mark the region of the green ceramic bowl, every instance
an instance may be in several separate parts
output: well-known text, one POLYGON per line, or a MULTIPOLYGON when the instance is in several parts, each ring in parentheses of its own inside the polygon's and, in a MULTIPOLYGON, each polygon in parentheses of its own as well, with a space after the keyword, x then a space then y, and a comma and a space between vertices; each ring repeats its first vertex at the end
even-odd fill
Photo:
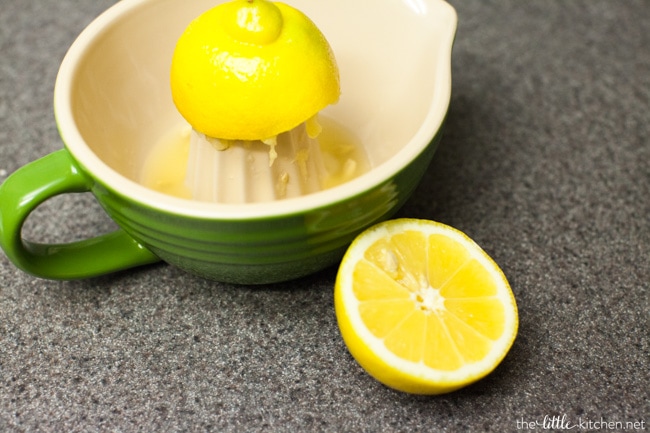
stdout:
POLYGON ((65 148, 17 170, 0 186, 0 243, 9 258, 22 270, 43 278, 58 279, 85 278, 162 260, 198 275, 222 281, 250 284, 276 282, 300 277, 336 263, 354 237, 365 228, 391 216, 407 200, 427 168, 437 146, 450 99, 451 86, 450 61, 457 20, 454 9, 442 0, 376 0, 372 2, 289 0, 290 4, 306 13, 323 31, 333 48, 340 67, 342 91, 341 102, 326 109, 324 113, 354 132, 364 145, 373 169, 344 185, 301 197, 271 202, 235 205, 199 202, 171 197, 145 188, 135 181, 149 147, 182 121, 172 102, 169 89, 169 65, 176 39, 191 20, 217 3, 213 0, 122 0, 93 21, 74 42, 62 63, 55 87, 54 106, 57 122, 65 148), (115 232, 65 245, 36 244, 22 239, 21 228, 29 213, 45 200, 57 194, 90 191, 120 228, 115 232))

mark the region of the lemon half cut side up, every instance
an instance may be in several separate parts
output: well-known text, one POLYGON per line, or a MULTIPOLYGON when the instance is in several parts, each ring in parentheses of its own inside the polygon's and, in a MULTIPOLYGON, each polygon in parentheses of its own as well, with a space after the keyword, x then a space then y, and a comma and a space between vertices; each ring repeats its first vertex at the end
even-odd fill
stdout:
POLYGON ((378 224, 359 235, 346 252, 337 275, 334 292, 336 315, 342 336, 351 354, 367 372, 385 385, 401 391, 419 394, 438 394, 453 391, 481 379, 494 370, 507 354, 515 339, 518 327, 518 313, 515 299, 505 275, 487 253, 463 233, 449 226, 433 221, 413 219, 397 219, 378 224))

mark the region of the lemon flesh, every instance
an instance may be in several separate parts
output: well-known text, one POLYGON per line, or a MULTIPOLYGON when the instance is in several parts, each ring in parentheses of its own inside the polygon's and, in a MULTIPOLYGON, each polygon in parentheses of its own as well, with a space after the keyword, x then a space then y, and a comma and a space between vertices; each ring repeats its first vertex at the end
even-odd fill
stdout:
POLYGON ((482 249, 461 232, 443 224, 424 220, 400 219, 380 224, 359 235, 343 258, 335 286, 335 309, 342 336, 352 355, 367 372, 386 385, 401 391, 420 394, 436 394, 449 392, 473 383, 493 371, 509 351, 517 333, 518 319, 516 303, 508 282, 500 269, 482 249))
POLYGON ((180 113, 195 130, 207 136, 228 140, 264 140, 290 130, 311 118, 328 105, 337 102, 340 94, 339 72, 331 47, 316 25, 301 12, 283 3, 275 3, 264 0, 235 0, 214 7, 192 21, 178 40, 172 59, 170 80, 173 100, 180 113))

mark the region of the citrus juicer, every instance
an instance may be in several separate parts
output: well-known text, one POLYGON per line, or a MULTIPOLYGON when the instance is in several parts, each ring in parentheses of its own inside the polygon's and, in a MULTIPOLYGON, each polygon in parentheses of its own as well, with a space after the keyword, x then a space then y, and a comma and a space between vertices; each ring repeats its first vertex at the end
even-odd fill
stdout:
POLYGON ((293 129, 280 134, 272 140, 237 140, 227 144, 194 130, 190 131, 190 148, 185 181, 185 185, 190 192, 192 199, 211 202, 232 203, 262 202, 305 195, 314 192, 320 191, 327 173, 317 137, 309 134, 304 123, 293 129))
MULTIPOLYGON (((88 278, 161 260, 196 275, 220 281, 244 284, 268 284, 304 276, 339 262, 344 249, 361 230, 394 214, 414 192, 439 144, 451 94, 451 57, 457 19, 454 9, 443 0, 394 1, 376 0, 369 9, 367 2, 295 0, 290 2, 316 19, 334 48, 345 86, 340 102, 320 110, 323 131, 319 137, 325 151, 331 138, 327 121, 334 120, 361 141, 370 169, 341 185, 292 199, 238 205, 198 201, 167 194, 140 183, 143 163, 150 160, 151 150, 167 137, 170 125, 186 124, 173 102, 169 88, 169 66, 177 40, 190 21, 204 11, 226 0, 121 0, 91 23, 77 38, 64 57, 55 84, 54 111, 64 147, 15 171, 0 187, 0 245, 10 261, 23 270, 43 278, 63 279, 88 278), (118 226, 116 231, 65 244, 34 243, 20 234, 26 218, 45 200, 61 194, 75 194, 90 191, 118 226), (409 32, 395 32, 395 28, 408 28, 409 32)), ((186 164, 185 144, 177 161, 186 164)))

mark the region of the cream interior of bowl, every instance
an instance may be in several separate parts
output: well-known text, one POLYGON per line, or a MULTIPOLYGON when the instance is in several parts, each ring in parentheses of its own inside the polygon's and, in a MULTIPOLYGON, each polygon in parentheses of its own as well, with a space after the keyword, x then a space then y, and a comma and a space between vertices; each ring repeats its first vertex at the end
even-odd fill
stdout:
MULTIPOLYGON (((325 34, 335 53, 340 68, 342 93, 339 103, 325 109, 324 113, 355 133, 365 147, 372 169, 360 178, 331 190, 296 199, 305 201, 295 205, 295 209, 323 204, 344 194, 358 193, 389 177, 404 166, 421 151, 440 127, 448 106, 451 86, 450 69, 451 48, 456 22, 455 10, 441 0, 378 0, 373 1, 327 0, 292 0, 287 2, 307 14, 325 34)), ((139 196, 142 201, 174 209, 178 207, 191 208, 196 205, 179 204, 180 199, 171 199, 134 184, 149 149, 173 127, 183 121, 172 103, 169 86, 169 66, 176 40, 190 21, 219 2, 212 0, 123 0, 97 18, 79 37, 68 52, 61 67, 55 91, 55 110, 60 131, 67 146, 77 159, 108 185, 139 196)))

